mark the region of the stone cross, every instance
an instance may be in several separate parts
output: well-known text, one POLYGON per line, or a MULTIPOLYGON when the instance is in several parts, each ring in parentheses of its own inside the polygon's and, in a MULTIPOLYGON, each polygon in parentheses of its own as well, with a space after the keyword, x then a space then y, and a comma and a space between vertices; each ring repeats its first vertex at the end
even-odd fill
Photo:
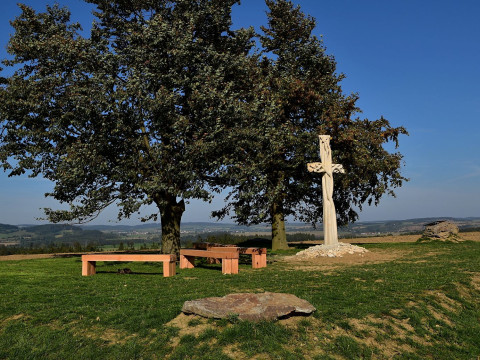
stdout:
POLYGON ((333 173, 343 173, 345 172, 342 165, 338 164, 332 164, 332 159, 330 145, 330 135, 319 135, 320 145, 320 157, 322 162, 308 163, 307 166, 309 172, 323 173, 322 182, 323 210, 324 245, 337 245, 338 243, 337 225, 335 208, 333 200, 333 173))

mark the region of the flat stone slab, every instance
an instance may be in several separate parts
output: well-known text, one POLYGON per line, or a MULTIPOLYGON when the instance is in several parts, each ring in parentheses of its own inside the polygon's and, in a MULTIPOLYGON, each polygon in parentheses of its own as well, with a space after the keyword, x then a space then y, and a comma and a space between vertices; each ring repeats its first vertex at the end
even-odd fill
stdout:
POLYGON ((213 297, 194 300, 185 302, 182 308, 182 312, 186 314, 194 314, 209 318, 215 318, 220 319, 235 316, 242 320, 256 321, 265 320, 274 320, 280 318, 289 316, 308 315, 317 310, 307 301, 299 298, 291 294, 266 292, 257 294, 251 293, 244 293, 230 294, 223 297, 213 297))

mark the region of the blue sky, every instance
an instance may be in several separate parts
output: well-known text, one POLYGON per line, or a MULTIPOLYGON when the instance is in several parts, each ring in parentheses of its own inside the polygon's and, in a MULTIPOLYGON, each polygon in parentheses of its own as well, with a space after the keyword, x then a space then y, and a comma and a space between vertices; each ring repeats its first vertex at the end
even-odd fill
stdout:
MULTIPOLYGON (((322 36, 328 53, 335 56, 338 71, 347 74, 342 86, 345 92, 358 92, 360 96, 358 104, 363 111, 361 116, 373 120, 383 115, 395 126, 405 126, 411 135, 401 137, 399 150, 404 156, 403 174, 411 180, 397 191, 397 198, 385 197, 377 207, 365 207, 359 219, 365 221, 414 218, 419 217, 480 217, 480 23, 478 19, 480 4, 479 0, 404 0, 400 1, 370 0, 293 0, 308 14, 317 20, 316 36, 322 36)), ((0 223, 34 223, 36 217, 42 217, 41 207, 55 207, 57 202, 42 195, 53 187, 47 180, 22 177, 9 178, 0 171, 0 223)), ((253 25, 257 30, 266 21, 264 0, 243 0, 240 6, 236 6, 233 13, 234 27, 253 25)), ((6 57, 5 47, 12 30, 8 22, 19 13, 15 0, 2 0, 0 7, 0 58, 6 57)), ((209 211, 221 206, 223 200, 220 195, 210 205, 193 200, 188 206, 182 221, 209 221, 209 211)), ((62 0, 58 3, 71 8, 73 20, 81 22, 85 30, 92 22, 91 6, 80 0, 62 0)), ((116 220, 115 209, 108 210, 93 223, 108 223, 116 220)), ((52 1, 40 0, 23 1, 39 11, 52 1)), ((135 218, 123 222, 130 225, 140 222, 135 218)))

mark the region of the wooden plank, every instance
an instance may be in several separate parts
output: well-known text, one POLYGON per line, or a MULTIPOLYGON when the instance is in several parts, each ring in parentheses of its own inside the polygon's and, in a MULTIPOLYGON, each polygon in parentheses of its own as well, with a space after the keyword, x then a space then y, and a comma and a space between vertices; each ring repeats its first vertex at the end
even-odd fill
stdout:
POLYGON ((213 247, 237 247, 236 245, 230 244, 208 243, 210 242, 194 242, 193 245, 194 249, 198 249, 207 250, 213 247))
POLYGON ((231 264, 232 274, 238 274, 239 270, 239 260, 237 259, 232 259, 231 262, 232 266, 231 264))
POLYGON ((232 267, 231 260, 229 259, 222 259, 222 273, 225 274, 231 274, 232 272, 232 267))
POLYGON ((266 253, 262 253, 264 254, 252 254, 252 268, 262 268, 267 266, 266 255, 266 253))
POLYGON ((238 259, 222 259, 222 273, 225 274, 238 274, 238 259))
POLYGON ((223 251, 200 250, 194 249, 181 249, 179 254, 186 256, 192 256, 201 257, 229 259, 237 258, 238 260, 239 255, 237 251, 233 252, 234 251, 221 252, 223 251))
POLYGON ((90 276, 95 274, 96 272, 96 262, 94 261, 89 261, 83 260, 83 256, 82 258, 82 276, 90 276))
POLYGON ((176 261, 176 255, 160 254, 90 254, 88 255, 82 255, 82 262, 84 258, 87 261, 140 261, 144 262, 153 261, 151 262, 160 261, 176 261))
POLYGON ((174 261, 164 261, 163 264, 163 273, 164 277, 168 277, 173 276, 176 274, 176 262, 174 261))
POLYGON ((244 247, 212 247, 207 250, 211 251, 215 251, 230 252, 237 251, 241 254, 247 254, 249 255, 266 253, 266 248, 262 248, 248 247, 250 248, 244 247))
POLYGON ((190 268, 194 268, 194 263, 195 257, 191 256, 187 256, 180 254, 180 269, 190 268))

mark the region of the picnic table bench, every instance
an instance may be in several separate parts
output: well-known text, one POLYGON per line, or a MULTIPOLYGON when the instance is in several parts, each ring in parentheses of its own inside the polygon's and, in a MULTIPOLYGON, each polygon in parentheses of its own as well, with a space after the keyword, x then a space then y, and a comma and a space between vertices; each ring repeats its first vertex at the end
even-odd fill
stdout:
POLYGON ((194 268, 195 258, 200 257, 214 258, 221 259, 222 263, 222 274, 238 274, 238 268, 239 252, 212 251, 208 250, 190 249, 180 249, 180 269, 190 268, 194 268))
POLYGON ((267 262, 266 258, 267 250, 266 248, 246 247, 239 247, 235 245, 224 245, 215 243, 201 242, 193 243, 195 249, 201 249, 209 251, 232 252, 237 252, 240 254, 247 254, 252 255, 252 268, 262 268, 267 266, 267 262))
POLYGON ((166 277, 174 276, 176 272, 176 255, 156 254, 90 254, 86 255, 82 255, 82 276, 88 276, 96 274, 96 261, 130 261, 153 262, 163 262, 163 276, 166 277))

